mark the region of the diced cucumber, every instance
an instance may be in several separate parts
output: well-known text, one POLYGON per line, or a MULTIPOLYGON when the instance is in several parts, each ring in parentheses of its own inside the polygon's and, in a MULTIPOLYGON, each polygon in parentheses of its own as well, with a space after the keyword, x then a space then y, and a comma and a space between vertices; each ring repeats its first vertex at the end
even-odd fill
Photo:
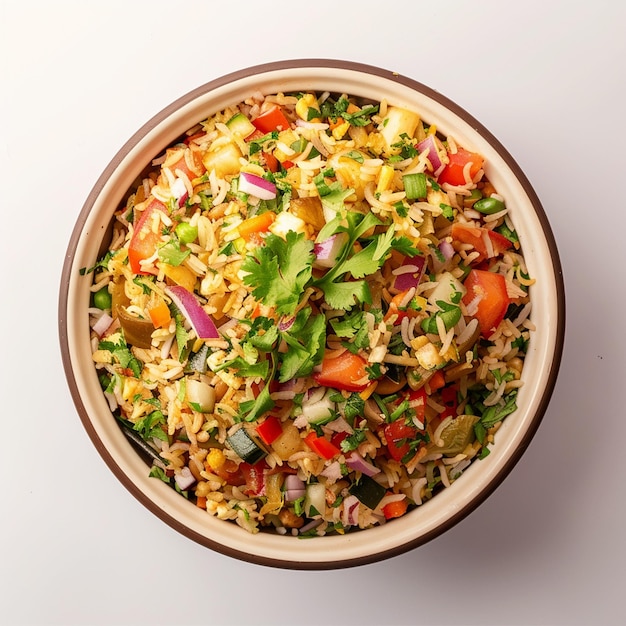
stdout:
POLYGON ((226 438, 226 441, 231 448, 242 460, 252 465, 256 463, 266 456, 267 453, 261 447, 248 433, 244 427, 241 427, 232 435, 226 438))
POLYGON ((321 483, 312 483, 307 485, 304 500, 304 510, 307 517, 314 517, 318 515, 323 515, 325 511, 325 486, 321 483))
POLYGON ((226 125, 233 134, 238 134, 241 138, 245 138, 252 134, 256 129, 250 120, 242 113, 235 113, 226 123, 226 125))
POLYGON ((363 474, 358 482, 352 484, 349 489, 350 494, 356 496, 360 502, 371 509, 375 509, 385 495, 386 489, 372 478, 364 474, 363 474))

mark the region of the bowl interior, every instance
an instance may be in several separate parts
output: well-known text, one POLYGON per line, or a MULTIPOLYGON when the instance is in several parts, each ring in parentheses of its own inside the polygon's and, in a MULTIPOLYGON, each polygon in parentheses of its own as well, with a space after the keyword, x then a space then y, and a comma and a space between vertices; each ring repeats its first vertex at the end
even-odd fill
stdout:
POLYGON ((119 151, 95 185, 80 214, 69 245, 62 277, 59 326, 64 364, 70 389, 81 419, 99 453, 121 482, 146 506, 169 525, 199 543, 233 557, 268 565, 293 568, 325 568, 350 566, 379 560, 402 552, 426 542, 458 522, 489 495, 514 466, 532 438, 544 414, 555 383, 562 350, 564 327, 564 295, 559 257, 546 215, 530 184, 506 149, 477 121, 457 105, 422 84, 382 69, 352 63, 320 60, 305 60, 270 64, 244 70, 208 83, 181 98, 148 122, 119 151), (235 525, 217 519, 194 507, 161 481, 149 479, 146 464, 131 447, 113 419, 92 365, 87 317, 90 277, 80 275, 80 268, 93 266, 107 240, 111 217, 130 186, 150 160, 197 122, 259 90, 265 94, 305 90, 341 92, 403 106, 417 111, 460 144, 485 155, 487 176, 506 200, 519 235, 530 275, 537 279, 530 292, 533 303, 532 319, 535 325, 526 359, 516 413, 503 423, 489 457, 471 465, 462 477, 427 503, 394 522, 364 531, 301 542, 294 537, 262 533, 252 535, 235 525))

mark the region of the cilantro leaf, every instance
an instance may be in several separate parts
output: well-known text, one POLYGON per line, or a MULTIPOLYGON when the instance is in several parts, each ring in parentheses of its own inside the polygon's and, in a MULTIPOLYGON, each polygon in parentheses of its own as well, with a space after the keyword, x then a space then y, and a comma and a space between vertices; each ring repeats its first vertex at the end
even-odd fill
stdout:
POLYGON ((340 445, 342 452, 346 453, 355 450, 366 438, 365 429, 356 429, 353 433, 341 441, 340 445))
POLYGON ((172 266, 180 266, 191 253, 190 250, 181 250, 180 243, 175 240, 171 240, 158 249, 158 256, 161 261, 172 266))
POLYGON ((293 378, 307 376, 312 372, 314 367, 320 363, 323 357, 326 335, 326 320, 324 315, 319 314, 308 320, 307 324, 295 334, 280 333, 288 347, 287 351, 283 356, 279 374, 279 382, 285 382, 293 378))
POLYGON ((110 341, 101 341, 99 344, 99 349, 109 351, 122 368, 130 370, 136 378, 140 377, 142 367, 142 363, 136 358, 128 347, 124 338, 120 335, 119 340, 117 343, 110 341))
POLYGON ((372 300, 369 288, 365 281, 361 280, 357 281, 350 281, 343 283, 339 283, 331 282, 324 284, 323 289, 326 302, 332 309, 345 310, 352 308, 356 302, 366 303, 370 304, 372 300))
POLYGON ((243 280, 246 285, 253 287, 252 294, 256 299, 276 308, 277 313, 289 315, 293 314, 298 304, 302 293, 312 274, 313 242, 306 239, 304 234, 288 231, 285 239, 270 233, 265 239, 265 244, 255 249, 252 255, 246 257, 241 268, 246 273, 243 280))
POLYGON ((480 418, 480 422, 484 428, 488 429, 506 417, 517 409, 516 399, 517 393, 516 391, 511 391, 504 399, 504 404, 500 404, 487 407, 480 418))
POLYGON ((134 424, 134 428, 141 436, 144 440, 149 441, 154 438, 157 438, 163 441, 168 441, 168 437, 167 434, 163 428, 166 424, 166 420, 164 414, 159 410, 155 410, 139 420, 134 424))

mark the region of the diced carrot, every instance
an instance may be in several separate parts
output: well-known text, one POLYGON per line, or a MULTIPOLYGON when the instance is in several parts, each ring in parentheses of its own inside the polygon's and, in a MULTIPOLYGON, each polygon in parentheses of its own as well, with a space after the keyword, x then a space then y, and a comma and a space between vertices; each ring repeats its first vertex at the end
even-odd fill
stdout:
POLYGON ((161 299, 155 306, 148 308, 148 312, 151 320, 155 328, 162 328, 168 326, 171 320, 171 316, 170 311, 165 301, 161 299))
POLYGON ((265 212, 245 220, 239 225, 238 230, 240 236, 248 242, 254 233, 267 232, 276 218, 276 214, 271 211, 267 211, 265 212))
POLYGON ((199 508, 206 509, 207 502, 207 498, 204 496, 197 496, 196 500, 196 504, 199 508))
POLYGON ((408 506, 408 499, 404 497, 404 499, 391 502, 384 506, 382 510, 384 515, 386 519, 390 519, 400 517, 406 513, 408 506))

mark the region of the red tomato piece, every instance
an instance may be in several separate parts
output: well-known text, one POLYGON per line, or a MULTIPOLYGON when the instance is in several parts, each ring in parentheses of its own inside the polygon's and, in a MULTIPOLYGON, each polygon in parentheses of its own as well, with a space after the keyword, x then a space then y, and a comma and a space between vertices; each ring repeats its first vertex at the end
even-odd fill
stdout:
POLYGON ((268 468, 267 463, 263 460, 253 465, 244 462, 239 465, 239 467, 245 479, 245 486, 243 490, 247 495, 253 496, 262 495, 265 487, 265 473, 268 468))
POLYGON ((458 405, 457 390, 457 386, 450 386, 442 389, 441 392, 441 397, 442 403, 445 407, 445 408, 440 415, 440 419, 442 420, 449 416, 455 416, 458 405))
POLYGON ((277 104, 275 106, 267 110, 252 121, 255 128, 265 134, 277 130, 279 131, 289 129, 290 127, 289 123, 282 110, 277 104))
POLYGON ((494 256, 498 256, 513 246, 511 241, 499 233, 482 227, 476 227, 460 223, 454 223, 451 229, 451 237, 456 241, 473 245, 479 255, 472 263, 479 263, 488 257, 488 251, 483 236, 486 233, 490 240, 493 248, 494 256))
POLYGON ((510 301, 506 288, 506 282, 503 275, 484 270, 472 269, 465 280, 464 285, 468 291, 463 298, 464 304, 468 305, 477 295, 481 296, 476 312, 474 316, 478 321, 479 327, 483 337, 489 337, 504 318, 510 301))
POLYGON ((256 428, 257 433, 264 443, 269 445, 275 441, 283 432, 282 425, 277 416, 270 415, 260 424, 256 428))
POLYGON ((314 432, 310 432, 304 439, 305 443, 317 454, 326 460, 331 459, 340 454, 341 450, 330 441, 324 437, 320 437, 314 432))
POLYGON ((129 263, 132 271, 136 274, 148 274, 149 272, 143 271, 140 262, 152 256, 156 250, 158 244, 161 240, 161 236, 160 232, 155 232, 152 228, 152 221, 151 217, 156 209, 166 212, 166 208, 164 204, 154 198, 146 207, 139 218, 135 223, 134 231, 129 246, 128 253, 129 263))
POLYGON ((323 359, 320 371, 314 374, 314 378, 318 384, 337 389, 351 391, 363 391, 370 383, 367 371, 367 361, 358 354, 354 354, 346 350, 341 355, 323 359))
POLYGON ((410 451, 410 441, 416 437, 417 429, 413 426, 408 425, 402 418, 387 424, 383 428, 388 450, 390 455, 394 460, 399 461, 410 451))
POLYGON ((471 163, 469 174, 472 180, 483 166, 484 158, 480 155, 460 148, 454 153, 448 153, 449 163, 444 167, 437 180, 438 184, 463 185, 467 182, 464 175, 464 171, 467 164, 471 163))

